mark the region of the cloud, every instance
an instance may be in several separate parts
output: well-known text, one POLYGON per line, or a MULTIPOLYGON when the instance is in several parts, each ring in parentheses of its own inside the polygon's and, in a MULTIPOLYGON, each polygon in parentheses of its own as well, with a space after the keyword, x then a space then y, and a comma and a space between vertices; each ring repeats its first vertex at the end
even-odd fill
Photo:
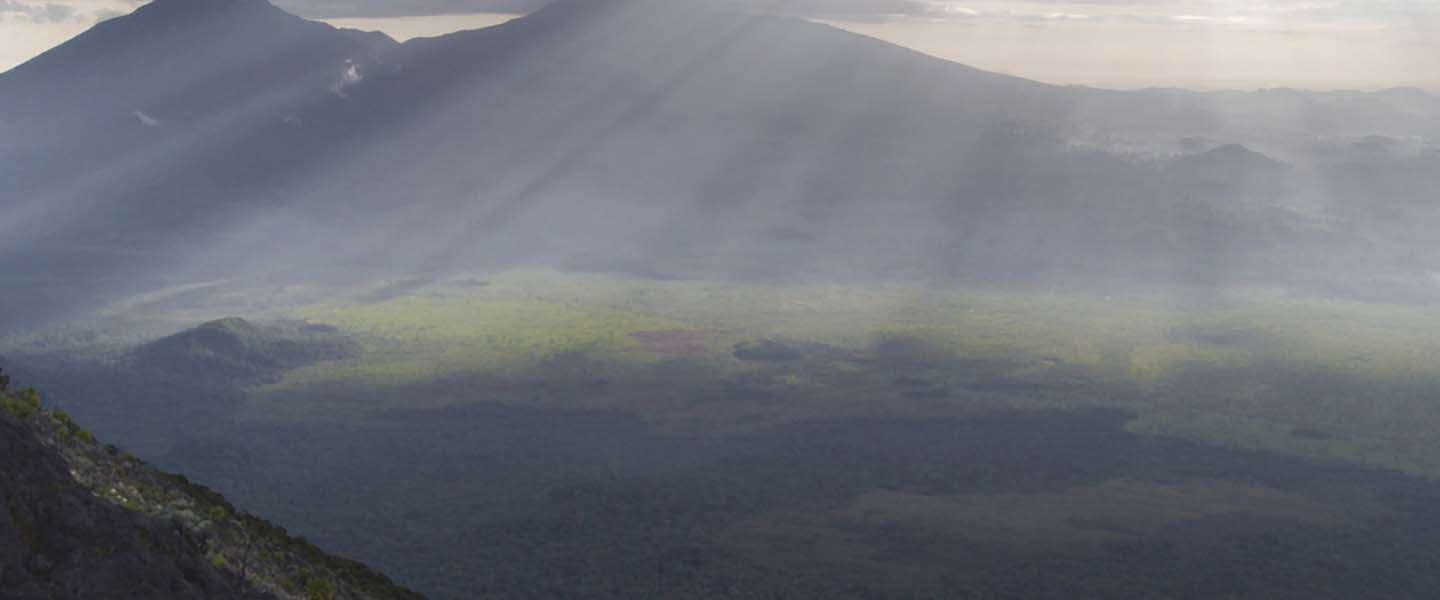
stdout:
MULTIPOLYGON (((1196 27, 1267 27, 1273 29, 1359 26, 1412 27, 1421 26, 1433 31, 1440 26, 1440 0, 689 0, 779 14, 834 19, 956 21, 982 20, 1024 22, 1091 21, 1122 21, 1147 24, 1196 27)), ((280 6, 304 16, 322 18, 416 16, 486 12, 528 13, 548 4, 547 0, 274 0, 280 6)))
POLYGON ((77 10, 68 4, 48 2, 43 3, 33 2, 23 2, 19 0, 0 0, 0 18, 13 19, 38 23, 55 23, 67 21, 77 16, 77 10))
POLYGON ((547 4, 549 0, 412 0, 408 1, 390 0, 272 0, 277 6, 300 15, 312 18, 366 18, 463 14, 483 12, 516 13, 529 13, 547 4))
MULTIPOLYGON (((725 6, 775 14, 830 19, 866 21, 880 20, 973 21, 1036 23, 1121 21, 1161 26, 1266 28, 1277 30, 1356 27, 1384 27, 1409 29, 1422 32, 1440 32, 1440 0, 671 0, 725 6)), ((531 13, 553 0, 271 0, 280 7, 309 18, 370 18, 482 13, 531 13)), ((144 0, 0 0, 0 18, 41 23, 97 21, 117 16, 121 8, 142 4, 144 0)))
MULTIPOLYGON (((671 0, 725 5, 748 10, 817 18, 955 21, 980 19, 1014 21, 1122 20, 1160 25, 1305 27, 1319 25, 1348 26, 1361 25, 1414 27, 1440 25, 1440 0, 671 0)), ((480 13, 484 12, 529 13, 553 0, 271 0, 284 9, 310 18, 366 18, 480 13)), ((114 16, 118 7, 140 5, 144 0, 0 0, 0 17, 41 23, 74 20, 101 20, 114 16)))
POLYGON ((1241 28, 1283 31, 1303 31, 1372 28, 1410 29, 1440 34, 1440 0, 928 0, 912 3, 911 10, 893 11, 891 2, 883 0, 855 0, 846 3, 851 14, 864 14, 867 4, 872 15, 886 14, 893 19, 921 19, 929 21, 1053 22, 1070 21, 1115 22, 1161 26, 1200 28, 1241 28))
POLYGON ((74 24, 87 25, 127 13, 145 2, 141 0, 73 0, 61 2, 55 2, 36 0, 0 0, 0 21, 7 21, 11 23, 52 24, 74 24))
POLYGON ((143 111, 136 110, 132 112, 136 118, 145 126, 150 127, 157 127, 161 124, 158 120, 143 112, 143 111))
MULTIPOLYGON (((316 18, 363 18, 440 15, 485 12, 510 13, 529 13, 542 7, 553 0, 416 0, 403 2, 396 0, 273 0, 278 6, 304 16, 316 18)), ((688 0, 697 4, 718 4, 750 10, 799 15, 895 16, 924 14, 933 3, 928 0, 688 0)))
POLYGON ((363 77, 360 72, 358 65, 350 61, 346 61, 346 66, 337 82, 332 87, 332 91, 338 96, 343 98, 348 96, 347 89, 363 81, 363 77))
MULTIPOLYGON (((396 0, 273 0, 278 6, 304 16, 316 18, 364 18, 461 14, 482 12, 521 13, 533 12, 547 4, 552 0, 418 0, 403 2, 396 0)), ((936 5, 945 4, 928 0, 688 0, 698 4, 724 5, 737 8, 787 15, 867 18, 921 16, 935 12, 944 13, 947 9, 936 5)), ((951 14, 960 15, 964 10, 956 10, 951 14)))

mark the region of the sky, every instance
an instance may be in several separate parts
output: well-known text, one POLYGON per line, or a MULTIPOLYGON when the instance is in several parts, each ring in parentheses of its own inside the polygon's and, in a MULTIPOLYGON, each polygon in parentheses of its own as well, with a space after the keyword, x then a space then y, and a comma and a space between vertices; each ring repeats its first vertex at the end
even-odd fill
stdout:
MULTIPOLYGON (((1124 88, 1163 86, 1203 89, 1246 89, 1280 87, 1323 89, 1413 86, 1440 92, 1440 0, 703 0, 802 16, 973 66, 1055 83, 1124 88)), ((348 27, 382 30, 401 40, 496 24, 538 6, 544 0, 274 0, 278 5, 298 14, 348 27)), ((0 70, 9 68, 103 20, 135 9, 139 0, 0 0, 0 70)))

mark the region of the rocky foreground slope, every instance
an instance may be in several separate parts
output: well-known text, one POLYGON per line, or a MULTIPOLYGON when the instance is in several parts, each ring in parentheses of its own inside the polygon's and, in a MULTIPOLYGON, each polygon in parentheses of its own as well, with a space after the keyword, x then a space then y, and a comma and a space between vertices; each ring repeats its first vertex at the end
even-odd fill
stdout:
POLYGON ((296 598, 315 599, 422 598, 360 564, 328 555, 316 547, 259 518, 239 512, 221 496, 180 476, 161 472, 113 446, 102 444, 61 410, 43 409, 34 390, 9 391, 0 373, 0 507, 0 596, 7 598, 296 598))

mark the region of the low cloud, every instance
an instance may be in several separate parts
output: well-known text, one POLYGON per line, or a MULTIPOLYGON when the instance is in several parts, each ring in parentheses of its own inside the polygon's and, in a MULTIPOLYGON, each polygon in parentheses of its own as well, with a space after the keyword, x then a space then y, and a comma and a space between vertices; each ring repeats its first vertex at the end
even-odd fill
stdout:
POLYGON ((549 0, 414 0, 408 1, 384 0, 272 0, 276 5, 300 15, 312 18, 368 18, 441 15, 448 14, 463 14, 485 12, 512 13, 530 13, 548 4, 549 0))
POLYGON ((363 77, 360 72, 358 66, 351 61, 347 61, 345 69, 343 70, 339 79, 332 87, 332 91, 337 95, 343 98, 348 96, 347 89, 363 81, 363 77))
MULTIPOLYGON (((835 19, 957 21, 974 20, 1013 21, 1120 20, 1160 25, 1213 26, 1267 26, 1273 28, 1361 25, 1433 29, 1440 24, 1440 0, 688 0, 700 4, 718 4, 744 9, 785 15, 835 19)), ((369 18, 480 13, 530 13, 553 0, 271 0, 284 9, 311 18, 369 18)), ((118 15, 121 7, 142 5, 143 0, 0 0, 0 19, 47 23, 81 20, 98 21, 118 15)))
POLYGON ((157 127, 161 124, 158 120, 140 110, 136 110, 132 112, 136 118, 144 125, 148 127, 157 127))
POLYGON ((59 2, 35 0, 0 0, 0 22, 40 24, 75 24, 86 25, 123 15, 144 4, 146 0, 74 0, 59 2))
POLYGON ((37 23, 56 23, 68 21, 74 19, 78 16, 78 12, 75 8, 68 4, 48 2, 43 3, 33 2, 23 2, 19 0, 0 0, 0 19, 25 21, 37 23))
MULTIPOLYGON (((1271 29, 1370 26, 1430 28, 1440 22, 1440 0, 691 0, 699 3, 716 4, 770 13, 830 19, 955 21, 982 20, 1020 22, 1109 20, 1161 25, 1224 27, 1266 27, 1271 29)), ((528 13, 548 4, 548 0, 274 0, 281 7, 309 17, 324 18, 417 16, 487 12, 528 13)))

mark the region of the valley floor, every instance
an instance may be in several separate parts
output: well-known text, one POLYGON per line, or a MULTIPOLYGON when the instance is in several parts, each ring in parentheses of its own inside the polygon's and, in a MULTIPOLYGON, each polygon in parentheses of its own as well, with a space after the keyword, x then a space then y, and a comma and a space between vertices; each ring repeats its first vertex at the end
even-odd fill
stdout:
MULTIPOLYGON (((1270 598, 1423 597, 1436 586, 1440 448, 1434 441, 1440 321, 1422 308, 1357 303, 1270 293, 1077 292, 665 281, 531 271, 436 282, 395 282, 327 301, 253 310, 248 316, 310 325, 286 331, 336 331, 359 345, 347 358, 312 362, 263 381, 154 395, 150 405, 70 407, 108 437, 140 443, 155 461, 217 488, 238 503, 436 597, 1083 597, 1270 598)), ((0 351, 24 358, 37 344, 16 338, 0 351)), ((134 380, 131 397, 158 384, 134 380)), ((196 314, 169 305, 169 318, 196 314)))

